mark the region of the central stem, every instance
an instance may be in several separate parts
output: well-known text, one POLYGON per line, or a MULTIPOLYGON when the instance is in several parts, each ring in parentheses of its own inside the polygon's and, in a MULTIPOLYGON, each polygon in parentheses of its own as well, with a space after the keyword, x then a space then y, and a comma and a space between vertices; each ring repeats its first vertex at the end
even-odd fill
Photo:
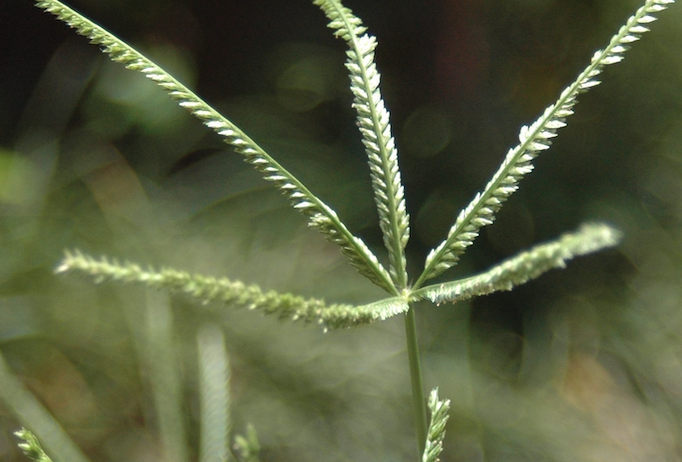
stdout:
POLYGON ((407 347, 411 381, 413 408, 415 416, 415 423, 420 459, 424 451, 427 435, 427 419, 422 375, 419 354, 417 335, 415 309, 411 306, 405 316, 405 323, 407 347))

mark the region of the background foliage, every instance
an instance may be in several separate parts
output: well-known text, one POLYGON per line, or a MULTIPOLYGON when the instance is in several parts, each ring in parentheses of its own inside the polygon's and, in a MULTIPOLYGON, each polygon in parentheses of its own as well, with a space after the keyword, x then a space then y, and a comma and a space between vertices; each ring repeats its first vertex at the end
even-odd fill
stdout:
MULTIPOLYGON (((82 38, 23 0, 0 4, 0 347, 13 368, 95 461, 156 461, 159 453, 145 364, 136 351, 146 292, 53 276, 52 270, 66 247, 259 283, 263 287, 351 303, 371 302, 382 293, 353 272, 336 248, 324 242, 257 173, 144 78, 111 63, 82 38)), ((582 99, 572 120, 526 181, 455 271, 469 274, 589 219, 607 219, 626 233, 619 250, 583 259, 514 291, 452 306, 425 307, 417 312, 428 388, 437 385, 453 405, 443 461, 679 460, 682 395, 682 109, 681 8, 675 4, 619 65, 604 71, 604 85, 582 99)), ((408 261, 419 261, 447 230, 457 211, 481 188, 516 138, 520 125, 533 121, 638 6, 639 0, 507 0, 382 2, 346 2, 380 39, 377 59, 397 141, 413 232, 408 261)), ((342 45, 332 38, 322 13, 308 2, 139 0, 112 2, 80 1, 71 4, 149 54, 233 120, 338 211, 350 228, 379 250, 381 243, 364 157, 351 110, 342 45)), ((235 428, 242 429, 251 421, 260 432, 264 460, 408 460, 416 456, 411 427, 408 374, 400 319, 360 329, 324 334, 314 327, 285 324, 242 311, 220 314, 174 298, 175 345, 182 359, 188 420, 197 421, 195 334, 206 320, 224 319, 232 366, 235 428)), ((12 436, 19 424, 0 408, 0 460, 23 460, 12 436)))

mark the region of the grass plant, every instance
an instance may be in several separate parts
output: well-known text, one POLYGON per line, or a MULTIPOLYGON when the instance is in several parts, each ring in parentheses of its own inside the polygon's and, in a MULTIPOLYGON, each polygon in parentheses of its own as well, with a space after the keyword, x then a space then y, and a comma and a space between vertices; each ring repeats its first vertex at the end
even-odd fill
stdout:
MULTIPOLYGON (((220 305, 221 309, 244 307, 288 320, 319 325, 325 330, 353 328, 399 316, 404 318, 406 346, 410 373, 417 448, 424 462, 436 462, 441 454, 450 401, 440 398, 436 387, 426 398, 416 329, 417 303, 424 301, 438 305, 458 303, 474 297, 509 290, 554 269, 564 267, 571 259, 618 245, 622 233, 605 223, 587 223, 549 242, 539 244, 504 261, 477 275, 449 280, 445 278, 485 227, 494 223, 496 215, 523 178, 533 171, 533 160, 548 149, 573 114, 578 97, 597 86, 604 67, 623 61, 626 52, 674 0, 646 0, 602 49, 594 53, 587 67, 532 124, 521 126, 517 145, 510 149, 485 187, 458 213, 444 239, 427 254, 417 276, 408 275, 408 262, 405 250, 410 238, 410 217, 388 110, 381 93, 381 78, 375 63, 377 41, 358 17, 338 0, 313 0, 326 16, 333 33, 347 45, 346 60, 358 130, 366 153, 380 229, 387 257, 385 262, 357 235, 353 233, 331 206, 245 132, 163 68, 101 26, 57 0, 39 0, 36 4, 89 39, 114 61, 147 77, 221 138, 288 199, 292 208, 304 216, 309 227, 318 231, 327 241, 338 246, 349 262, 362 276, 385 292, 385 298, 361 305, 272 291, 257 284, 226 278, 207 276, 169 268, 156 269, 109 256, 98 258, 78 250, 67 250, 55 273, 82 274, 99 283, 139 284, 163 293, 151 292, 146 300, 145 325, 137 336, 150 371, 158 425, 164 450, 164 460, 183 462, 191 459, 185 444, 187 429, 183 428, 176 353, 167 345, 172 344, 173 318, 166 292, 184 294, 200 304, 220 305)), ((201 402, 201 460, 258 460, 259 441, 253 429, 248 429, 245 436, 231 436, 228 357, 223 333, 217 325, 202 326, 197 335, 201 402)), ((52 418, 25 394, 3 361, 0 368, 0 396, 23 424, 35 433, 54 461, 85 460, 52 418)), ((30 432, 24 432, 21 437, 33 448, 33 460, 49 460, 30 432)))

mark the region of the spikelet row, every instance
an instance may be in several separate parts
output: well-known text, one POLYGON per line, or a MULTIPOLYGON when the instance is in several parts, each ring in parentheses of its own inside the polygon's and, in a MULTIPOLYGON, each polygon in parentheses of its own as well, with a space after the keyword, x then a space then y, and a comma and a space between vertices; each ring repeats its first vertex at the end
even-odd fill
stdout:
POLYGON ((519 144, 508 152, 502 164, 487 185, 484 191, 476 195, 472 201, 458 216, 455 223, 449 231, 447 239, 429 253, 426 260, 424 272, 420 278, 420 282, 436 276, 456 264, 460 257, 478 235, 480 228, 493 223, 495 215, 510 195, 517 190, 519 181, 533 170, 532 160, 540 153, 548 149, 558 130, 566 125, 565 119, 573 113, 573 108, 577 102, 577 96, 598 85, 600 81, 596 79, 606 66, 620 62, 631 43, 639 39, 641 35, 649 30, 646 25, 657 19, 652 15, 667 8, 675 0, 648 0, 627 22, 611 40, 606 48, 595 53, 590 64, 569 87, 562 92, 557 102, 547 108, 533 124, 521 128, 519 136, 519 144))
POLYGON ((164 70, 136 50, 107 31, 56 0, 40 1, 36 4, 66 23, 80 34, 89 38, 92 43, 102 46, 104 52, 108 54, 112 60, 123 64, 129 69, 140 72, 161 87, 179 104, 217 133, 263 175, 264 179, 273 183, 291 202, 294 208, 309 218, 309 225, 323 233, 328 240, 340 246, 343 252, 358 271, 376 284, 391 292, 393 286, 390 276, 366 245, 358 238, 352 235, 331 208, 313 194, 295 177, 278 163, 240 129, 164 70))
POLYGON ((140 265, 127 262, 123 263, 105 258, 97 259, 77 250, 66 252, 55 273, 78 272, 90 277, 97 283, 108 281, 115 281, 129 283, 141 283, 150 288, 167 290, 174 293, 182 293, 205 305, 214 302, 246 308, 250 310, 260 310, 267 314, 277 314, 279 318, 320 324, 324 329, 352 327, 386 319, 407 310, 407 302, 400 297, 390 298, 373 304, 358 306, 339 304, 328 305, 321 299, 305 298, 286 293, 280 293, 273 291, 264 291, 255 285, 249 285, 226 278, 219 278, 188 273, 171 269, 143 269, 140 265))
POLYGON ((431 391, 428 400, 428 406, 431 416, 431 418, 427 433, 427 437, 425 447, 422 458, 422 462, 439 462, 439 457, 443 449, 443 443, 446 431, 445 430, 447 422, 449 419, 448 413, 450 409, 451 401, 446 399, 442 401, 439 397, 439 390, 436 388, 431 391))
POLYGON ((511 258, 478 275, 461 280, 427 286, 413 292, 412 296, 416 299, 426 299, 437 304, 445 302, 456 302, 499 291, 508 290, 540 276, 551 269, 564 268, 567 262, 575 257, 584 255, 617 245, 621 238, 621 233, 608 225, 600 224, 585 224, 575 232, 563 234, 560 238, 547 243, 538 245, 511 258))
POLYGON ((357 123, 368 158, 369 168, 385 246, 388 251, 390 265, 389 269, 393 282, 400 288, 404 288, 407 282, 406 261, 404 250, 409 238, 409 217, 405 206, 404 190, 398 165, 398 156, 394 138, 391 133, 390 116, 382 98, 379 87, 381 78, 374 60, 377 43, 376 38, 368 34, 360 19, 353 15, 350 9, 343 7, 338 0, 317 0, 313 2, 320 6, 330 20, 329 27, 335 30, 335 35, 344 39, 349 47, 346 64, 351 82, 350 88, 354 96, 353 107, 357 113, 357 123))

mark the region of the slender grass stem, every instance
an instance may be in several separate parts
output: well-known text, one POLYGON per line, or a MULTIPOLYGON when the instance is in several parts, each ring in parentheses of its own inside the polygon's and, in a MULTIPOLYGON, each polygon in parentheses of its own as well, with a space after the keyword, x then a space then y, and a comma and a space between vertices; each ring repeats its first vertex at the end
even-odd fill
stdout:
POLYGON ((411 306, 405 316, 406 339, 411 380, 413 406, 415 417, 415 422, 420 458, 424 451, 427 437, 427 421, 426 406, 423 383, 420 361, 417 335, 416 324, 416 318, 414 308, 411 306))

